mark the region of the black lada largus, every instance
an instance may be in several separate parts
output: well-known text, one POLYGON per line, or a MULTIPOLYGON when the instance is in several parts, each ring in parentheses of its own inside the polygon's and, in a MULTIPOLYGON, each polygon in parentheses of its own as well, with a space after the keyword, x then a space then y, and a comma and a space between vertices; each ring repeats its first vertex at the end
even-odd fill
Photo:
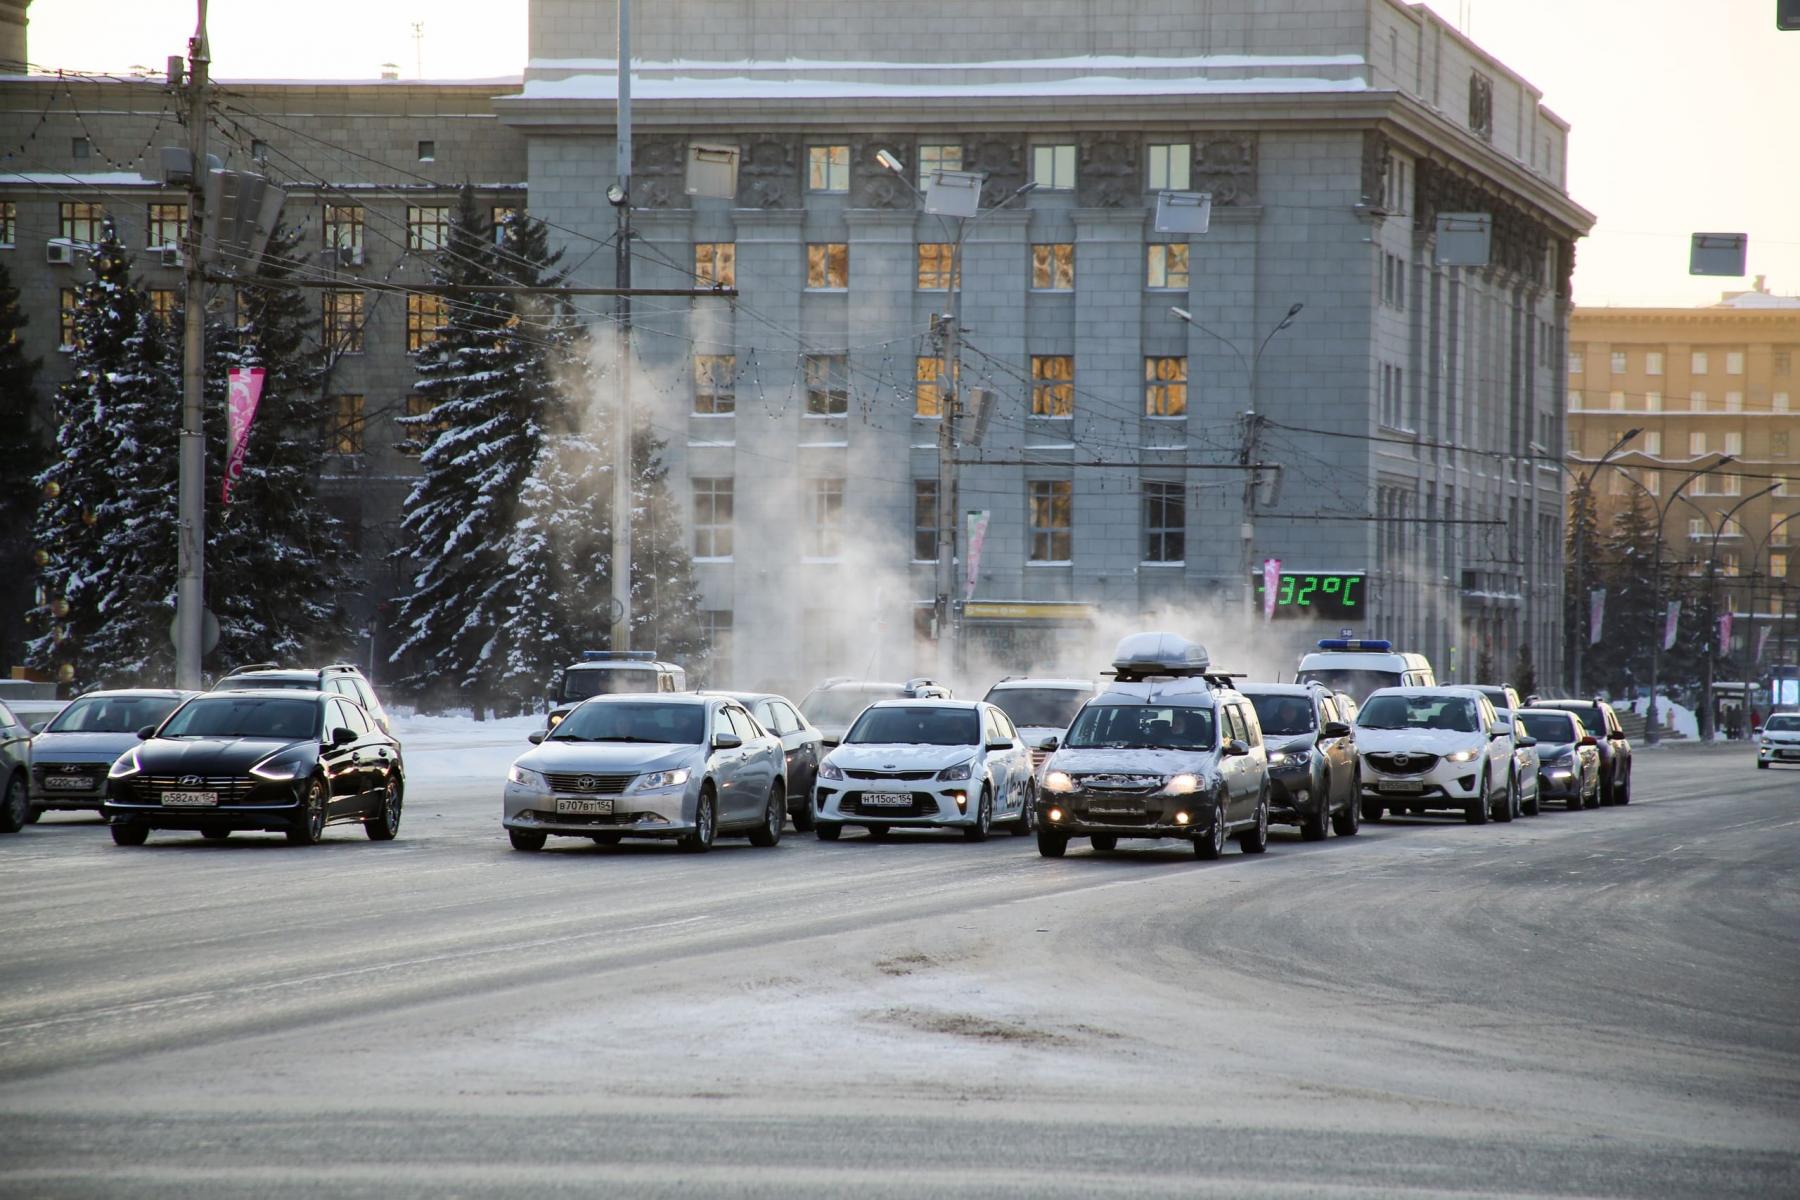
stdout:
POLYGON ((1253 704, 1232 687, 1230 676, 1213 671, 1205 647, 1170 633, 1145 633, 1123 638, 1114 656, 1114 681, 1079 711, 1066 736, 1046 762, 1036 804, 1038 847, 1044 857, 1063 857, 1071 838, 1086 837, 1096 850, 1112 851, 1120 838, 1189 839, 1200 859, 1219 858, 1229 837, 1237 836, 1244 853, 1259 854, 1266 850, 1269 806, 1266 752, 1253 704))

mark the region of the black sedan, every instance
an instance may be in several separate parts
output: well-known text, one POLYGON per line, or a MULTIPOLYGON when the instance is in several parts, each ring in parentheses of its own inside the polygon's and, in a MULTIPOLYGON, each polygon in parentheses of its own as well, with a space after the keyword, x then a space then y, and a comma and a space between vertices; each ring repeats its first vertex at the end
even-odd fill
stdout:
POLYGON ((728 692, 719 691, 700 694, 725 696, 743 705, 767 732, 781 741, 784 750, 789 814, 797 831, 806 832, 813 830, 814 816, 810 802, 816 782, 819 765, 823 755, 823 734, 785 697, 777 694, 728 692))
POLYGON ((1555 709, 1573 713, 1597 740, 1600 759, 1600 776, 1599 799, 1602 805, 1626 805, 1631 800, 1632 747, 1612 706, 1600 700, 1556 699, 1540 701, 1530 707, 1538 709, 1555 709))
POLYGON ((142 845, 152 829, 196 830, 209 839, 224 839, 234 831, 281 831, 295 844, 316 845, 328 824, 358 822, 373 841, 391 840, 399 830, 405 773, 399 742, 379 729, 360 705, 342 695, 288 691, 213 692, 190 699, 156 727, 139 731, 140 744, 120 757, 110 771, 104 812, 117 845, 142 845))

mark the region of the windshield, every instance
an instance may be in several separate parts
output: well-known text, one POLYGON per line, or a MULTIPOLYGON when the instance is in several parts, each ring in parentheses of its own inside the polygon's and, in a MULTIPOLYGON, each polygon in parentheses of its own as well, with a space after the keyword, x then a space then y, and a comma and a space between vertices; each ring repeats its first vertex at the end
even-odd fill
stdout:
POLYGON ((1070 748, 1165 749, 1191 751, 1211 750, 1214 746, 1214 711, 1210 708, 1146 705, 1090 704, 1078 715, 1063 745, 1070 748))
POLYGON ((975 745, 981 742, 979 717, 975 709, 905 706, 870 708, 859 717, 844 738, 844 744, 919 744, 957 746, 975 745))
POLYGON ((655 668, 635 667, 610 667, 604 668, 571 669, 565 672, 559 699, 564 702, 577 702, 596 695, 651 693, 658 691, 659 674, 655 668))
POLYGON ((158 724, 181 702, 179 697, 119 697, 88 697, 77 699, 62 710, 47 727, 47 732, 65 733, 82 732, 117 733, 132 732, 145 726, 158 724))
POLYGON ((1479 714, 1475 700, 1463 697, 1387 695, 1374 697, 1365 704, 1358 717, 1358 726, 1367 729, 1430 729, 1469 733, 1480 732, 1479 714))
POLYGON ((159 737, 238 737, 298 741, 317 736, 321 705, 316 700, 255 697, 209 697, 194 699, 176 711, 159 732, 159 737))
POLYGON ((579 706, 545 739, 551 741, 637 742, 667 744, 700 745, 705 739, 705 705, 694 703, 645 702, 641 703, 595 703, 579 706))
POLYGON ((1299 671, 1296 677, 1297 683, 1320 682, 1334 692, 1345 692, 1351 695, 1359 704, 1375 691, 1383 688, 1397 686, 1402 682, 1400 673, 1365 669, 1332 669, 1318 668, 1299 671))
POLYGON ((1528 735, 1540 742, 1549 743, 1568 743, 1575 740, 1574 717, 1563 715, 1526 713, 1520 716, 1528 735))
POLYGON ((1313 732, 1316 726, 1313 705, 1307 697, 1288 695, 1251 695, 1264 735, 1289 736, 1313 732))
POLYGON ((990 691, 986 699, 1003 710, 1016 726, 1067 728, 1085 700, 1091 697, 1091 691, 1071 688, 1003 688, 990 691))
POLYGON ((815 690, 801 703, 801 711, 813 725, 828 726, 846 726, 870 704, 878 700, 901 698, 902 693, 900 688, 865 688, 834 688, 827 690, 815 690))
POLYGON ((1769 731, 1800 732, 1800 715, 1779 715, 1770 717, 1764 728, 1769 731))
POLYGON ((1511 707, 1509 700, 1504 689, 1492 687, 1479 687, 1475 689, 1482 693, 1498 709, 1507 709, 1511 707))

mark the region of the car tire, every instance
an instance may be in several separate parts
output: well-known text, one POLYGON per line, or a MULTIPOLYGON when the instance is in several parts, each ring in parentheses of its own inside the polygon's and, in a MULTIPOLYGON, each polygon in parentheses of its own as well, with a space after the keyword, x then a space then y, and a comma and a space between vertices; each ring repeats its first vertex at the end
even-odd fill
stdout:
POLYGON ((150 832, 149 824, 139 821, 112 822, 109 827, 114 844, 121 846, 142 846, 146 842, 150 832))
POLYGON ((325 785, 322 777, 315 775, 310 778, 300 806, 299 823, 285 831, 289 844, 312 846, 322 841, 325 826, 327 802, 325 785))
POLYGON ((1011 830, 1014 835, 1022 837, 1031 835, 1035 828, 1035 788, 1028 785, 1020 813, 1011 830))
POLYGON ((1759 759, 1757 763, 1758 769, 1767 769, 1770 765, 1770 763, 1759 759))
POLYGON ((963 827, 963 836, 967 842, 985 842, 989 835, 992 817, 992 793, 984 784, 978 803, 975 825, 963 827))
POLYGON ((1610 775, 1604 775, 1601 780, 1596 790, 1594 801, 1588 807, 1607 807, 1613 804, 1615 786, 1610 775))
POLYGON ((769 848, 778 845, 786 822, 786 792, 780 780, 776 780, 772 785, 766 806, 763 823, 749 833, 749 840, 754 847, 769 848))
POLYGON ((1094 850, 1104 852, 1116 851, 1118 839, 1116 835, 1102 834, 1089 837, 1090 844, 1094 850))
POLYGON ((231 832, 230 828, 216 827, 209 827, 201 830, 202 836, 207 841, 224 841, 229 839, 231 832))
POLYGON ((29 807, 26 817, 26 824, 34 824, 38 823, 42 815, 48 810, 41 806, 33 805, 29 807))
POLYGON ((511 845, 514 850, 532 852, 543 850, 547 840, 547 835, 540 832, 518 829, 508 829, 508 834, 511 845))
POLYGON ((813 832, 820 841, 838 841, 842 833, 842 825, 838 823, 830 823, 821 821, 814 824, 813 832))
POLYGON ((1300 827, 1302 841, 1322 841, 1328 836, 1330 829, 1330 797, 1329 776, 1327 776, 1326 787, 1314 790, 1318 805, 1316 811, 1302 820, 1300 827))
POLYGON ((1047 858, 1061 858, 1065 856, 1069 839, 1066 834, 1046 829, 1038 829, 1036 835, 1037 844, 1040 855, 1047 858))
POLYGON ((399 781, 390 776, 378 801, 376 810, 365 819, 364 826, 367 837, 373 841, 391 841, 397 836, 403 808, 403 797, 399 781))
POLYGON ((1491 777, 1484 775, 1481 785, 1479 798, 1465 808, 1465 821, 1469 824, 1487 824, 1491 818, 1491 777))
POLYGON ((1532 800, 1527 803, 1521 802, 1521 811, 1523 815, 1534 817, 1541 815, 1542 803, 1542 784, 1540 779, 1532 800))
POLYGON ((1496 821, 1506 823, 1513 821, 1518 811, 1519 804, 1516 777, 1509 774, 1504 796, 1500 805, 1493 814, 1496 821))
POLYGON ((807 801, 798 808, 793 810, 790 815, 796 831, 801 833, 812 832, 815 826, 815 819, 810 800, 811 794, 810 789, 807 794, 807 801))
POLYGON ((1615 788, 1613 796, 1613 803, 1617 806, 1629 805, 1631 798, 1631 788, 1630 771, 1628 767, 1623 783, 1615 788))
POLYGON ((1204 836, 1194 840, 1195 854, 1201 859, 1210 861, 1218 859, 1222 856, 1227 838, 1225 829, 1227 808, 1226 796, 1222 794, 1217 798, 1208 831, 1204 836))
POLYGON ((1256 814, 1256 822, 1249 831, 1239 835, 1239 843, 1242 853, 1257 855, 1264 853, 1268 845, 1269 811, 1268 789, 1266 783, 1259 798, 1256 814))
MULTIPOLYGON (((1353 798, 1340 809, 1332 818, 1333 830, 1340 837, 1354 836, 1359 832, 1362 813, 1362 807, 1354 797, 1356 791, 1352 791, 1353 798)), ((1360 790, 1360 781, 1356 781, 1356 789, 1360 790)))
POLYGON ((865 830, 871 839, 881 839, 886 837, 889 832, 889 826, 885 824, 878 823, 865 826, 865 830))
POLYGON ((712 846, 716 833, 716 795, 710 782, 703 785, 696 804, 695 830, 677 837, 677 845, 684 851, 692 853, 703 853, 712 846))
POLYGON ((26 783, 23 774, 15 772, 8 780, 3 798, 0 798, 0 832, 12 833, 17 832, 29 821, 31 810, 26 783))
POLYGON ((1360 802, 1361 820, 1369 822, 1378 822, 1383 819, 1384 807, 1380 802, 1364 800, 1360 802))

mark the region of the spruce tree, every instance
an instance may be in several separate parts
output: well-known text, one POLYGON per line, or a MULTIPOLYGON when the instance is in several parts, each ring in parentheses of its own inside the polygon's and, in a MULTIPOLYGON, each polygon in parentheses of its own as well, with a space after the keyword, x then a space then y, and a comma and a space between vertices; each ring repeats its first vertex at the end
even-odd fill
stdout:
POLYGON ((31 604, 36 569, 32 561, 31 524, 39 493, 36 477, 47 465, 44 441, 39 432, 37 377, 41 361, 26 356, 19 332, 28 322, 4 260, 0 257, 0 667, 22 662, 27 632, 24 615, 31 604))
POLYGON ((1619 695, 1648 680, 1651 643, 1662 636, 1663 619, 1656 593, 1655 568, 1657 533, 1655 512, 1644 492, 1633 488, 1630 502, 1616 514, 1602 554, 1605 561, 1589 570, 1590 586, 1604 586, 1608 590, 1602 640, 1588 656, 1589 670, 1594 682, 1619 695))
POLYGON ((647 430, 640 430, 634 439, 632 460, 635 473, 633 488, 635 519, 632 529, 633 646, 654 648, 661 657, 697 669, 711 650, 699 618, 702 600, 693 576, 690 539, 668 484, 668 471, 662 460, 663 443, 647 430))
MULTIPOLYGON (((1565 551, 1568 573, 1564 590, 1566 663, 1573 664, 1578 653, 1587 651, 1590 626, 1590 591, 1599 584, 1595 560, 1599 552, 1598 516, 1590 482, 1589 486, 1579 486, 1569 495, 1565 551)), ((1583 657, 1584 670, 1588 661, 1583 657)))
POLYGON ((56 401, 57 457, 37 478, 43 496, 34 521, 33 542, 39 555, 43 601, 30 615, 38 634, 29 644, 27 662, 71 687, 165 682, 174 662, 168 627, 173 616, 178 554, 177 447, 180 423, 179 360, 170 353, 170 336, 130 277, 131 262, 109 218, 91 260, 91 276, 81 289, 76 309, 73 378, 59 389, 56 401))

